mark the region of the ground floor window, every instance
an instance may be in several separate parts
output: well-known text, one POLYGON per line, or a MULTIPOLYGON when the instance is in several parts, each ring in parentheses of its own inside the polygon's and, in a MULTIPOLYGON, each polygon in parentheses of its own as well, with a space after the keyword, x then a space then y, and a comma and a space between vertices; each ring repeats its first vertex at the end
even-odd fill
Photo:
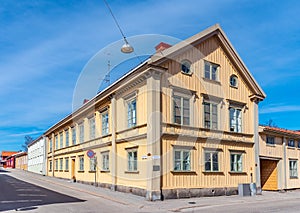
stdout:
POLYGON ((128 171, 137 171, 137 149, 131 149, 127 150, 128 154, 128 171))
POLYGON ((205 151, 205 155, 204 153, 205 159, 205 171, 208 172, 215 172, 219 171, 219 159, 218 152, 216 151, 205 151))
POLYGON ((103 152, 102 155, 102 170, 105 171, 109 171, 109 152, 103 152))
POLYGON ((68 171, 69 169, 69 158, 65 158, 65 171, 68 171))
POLYGON ((297 160, 290 160, 289 163, 290 177, 291 178, 296 178, 298 177, 297 164, 297 160))
POLYGON ((231 153, 230 156, 231 168, 231 172, 242 172, 242 153, 231 153))
POLYGON ((79 171, 84 171, 84 156, 79 156, 79 171))
POLYGON ((175 149, 174 152, 174 171, 190 171, 191 169, 191 151, 189 150, 175 149))
POLYGON ((60 165, 60 169, 58 170, 63 171, 63 158, 61 158, 59 159, 60 165))
POLYGON ((49 171, 52 171, 52 160, 50 160, 49 163, 49 171))
POLYGON ((96 158, 94 157, 92 158, 90 158, 90 171, 96 171, 96 158))
POLYGON ((55 159, 55 171, 58 171, 58 159, 55 159))

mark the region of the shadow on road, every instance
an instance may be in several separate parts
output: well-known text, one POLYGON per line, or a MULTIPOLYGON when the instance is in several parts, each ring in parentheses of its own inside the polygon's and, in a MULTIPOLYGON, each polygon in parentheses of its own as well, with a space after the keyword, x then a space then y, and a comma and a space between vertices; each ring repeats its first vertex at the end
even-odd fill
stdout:
POLYGON ((82 202, 86 201, 77 198, 66 195, 50 190, 28 183, 12 177, 2 172, 4 170, 1 170, 0 179, 0 211, 16 210, 17 211, 24 211, 36 209, 42 205, 56 204, 63 203, 82 202))
POLYGON ((9 173, 9 171, 3 170, 1 167, 0 169, 0 173, 9 173))

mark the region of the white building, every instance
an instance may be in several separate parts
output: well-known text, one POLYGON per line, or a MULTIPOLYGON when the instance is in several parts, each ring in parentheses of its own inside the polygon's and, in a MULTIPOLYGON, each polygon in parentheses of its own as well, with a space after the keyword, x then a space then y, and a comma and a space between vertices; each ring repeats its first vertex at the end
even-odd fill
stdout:
POLYGON ((28 145, 28 171, 44 175, 46 175, 46 149, 45 138, 42 136, 41 136, 28 145))

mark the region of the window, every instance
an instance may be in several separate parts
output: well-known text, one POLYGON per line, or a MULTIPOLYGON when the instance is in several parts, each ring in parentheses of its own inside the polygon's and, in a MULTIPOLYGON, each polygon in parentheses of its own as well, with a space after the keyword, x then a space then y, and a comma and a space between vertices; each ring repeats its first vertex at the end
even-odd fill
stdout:
POLYGON ((52 152, 52 138, 50 138, 49 143, 49 151, 52 152))
POLYGON ((76 143, 76 127, 72 127, 72 145, 75 145, 76 143))
POLYGON ((271 136, 267 136, 266 139, 266 144, 269 144, 274 145, 275 143, 275 138, 271 136))
POLYGON ((300 148, 300 140, 298 140, 298 148, 300 148))
POLYGON ((61 158, 59 159, 60 165, 59 169, 60 168, 59 170, 62 171, 63 169, 63 158, 61 158))
POLYGON ((79 156, 79 171, 84 171, 84 156, 79 156))
POLYGON ((84 123, 80 123, 82 124, 79 124, 79 143, 83 143, 84 141, 84 123))
POLYGON ((191 62, 187 60, 183 60, 181 63, 181 71, 186 74, 191 74, 191 62))
POLYGON ((137 150, 135 149, 130 149, 132 150, 127 150, 128 152, 128 171, 137 171, 137 150))
POLYGON ((52 160, 50 160, 49 163, 49 171, 52 171, 52 160))
POLYGON ((65 130, 65 139, 66 147, 70 146, 69 145, 69 130, 67 130, 69 129, 65 130))
POLYGON ((297 166, 297 160, 290 160, 289 163, 290 177, 291 178, 296 178, 298 177, 297 166))
POLYGON ((242 116, 241 109, 231 107, 229 108, 230 120, 230 131, 235 132, 239 132, 239 134, 242 130, 242 118, 241 118, 242 116))
POLYGON ((102 153, 102 170, 105 171, 109 171, 109 152, 106 152, 102 153))
POLYGON ((231 153, 230 155, 231 171, 232 172, 242 172, 242 154, 240 153, 231 153))
POLYGON ((295 147, 295 141, 293 139, 289 139, 288 144, 289 147, 295 147))
POLYGON ((69 169, 69 158, 65 158, 65 171, 68 171, 69 169))
POLYGON ((58 171, 58 159, 55 159, 55 171, 58 171))
POLYGON ((102 134, 103 136, 108 134, 109 132, 109 118, 107 110, 106 112, 102 113, 102 134))
POLYGON ((204 75, 206 79, 208 79, 216 81, 218 80, 217 78, 219 65, 211 63, 212 62, 205 61, 204 69, 205 71, 205 75, 204 75))
POLYGON ((203 103, 204 107, 204 127, 210 129, 217 129, 218 127, 218 111, 217 104, 205 102, 203 103))
POLYGON ((135 126, 136 126, 136 99, 133 99, 127 102, 127 112, 128 126, 129 128, 135 126))
POLYGON ((216 151, 205 151, 205 171, 210 172, 214 172, 219 171, 218 156, 218 152, 216 151))
POLYGON ((90 139, 94 139, 95 137, 95 118, 93 117, 94 118, 90 118, 89 121, 89 133, 90 139))
POLYGON ((174 99, 174 123, 182 125, 189 125, 190 123, 190 105, 189 100, 190 99, 177 96, 174 96, 173 101, 174 99))
POLYGON ((230 78, 230 86, 235 87, 239 86, 238 85, 238 79, 236 75, 231 75, 230 78))
POLYGON ((58 149, 58 135, 56 135, 55 138, 55 149, 58 149))
POLYGON ((61 131, 60 136, 60 148, 63 148, 63 133, 61 131))
POLYGON ((90 171, 96 171, 96 158, 94 157, 92 158, 90 158, 90 171))
POLYGON ((183 150, 175 149, 174 152, 174 171, 190 171, 191 169, 191 165, 190 161, 191 157, 191 153, 190 150, 183 150))

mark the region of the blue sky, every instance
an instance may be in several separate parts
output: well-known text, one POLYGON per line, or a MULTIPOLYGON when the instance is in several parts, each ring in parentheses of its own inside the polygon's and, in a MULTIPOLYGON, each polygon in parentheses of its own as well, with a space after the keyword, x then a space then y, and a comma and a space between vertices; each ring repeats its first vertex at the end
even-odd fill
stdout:
MULTIPOLYGON (((29 0, 24 1, 14 0, 0 0, 0 69, 1 73, 0 82, 0 150, 19 150, 24 142, 24 136, 29 135, 35 138, 56 122, 72 111, 72 99, 77 80, 86 63, 102 48, 120 39, 121 36, 102 0, 79 1, 29 0)), ((300 1, 246 0, 211 0, 207 1, 191 0, 184 1, 180 0, 118 1, 108 0, 108 1, 127 37, 144 34, 159 34, 171 36, 180 39, 185 39, 216 23, 220 23, 232 43, 249 69, 268 96, 260 105, 260 123, 265 124, 270 118, 280 127, 292 129, 299 129, 300 111, 299 95, 300 69, 298 65, 300 56, 300 1)))

